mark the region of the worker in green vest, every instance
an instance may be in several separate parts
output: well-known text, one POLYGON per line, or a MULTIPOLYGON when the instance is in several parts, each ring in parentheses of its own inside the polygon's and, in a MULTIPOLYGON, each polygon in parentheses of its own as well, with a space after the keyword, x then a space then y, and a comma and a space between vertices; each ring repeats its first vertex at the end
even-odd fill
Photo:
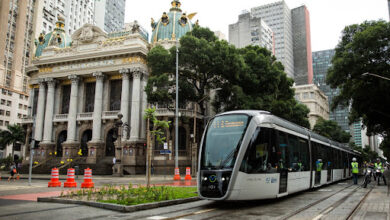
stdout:
POLYGON ((316 162, 316 173, 315 178, 316 176, 316 182, 319 184, 321 180, 321 173, 323 165, 322 159, 318 159, 316 162))
POLYGON ((380 185, 380 179, 382 176, 385 185, 387 185, 386 179, 383 174, 384 170, 384 167, 381 162, 379 158, 378 158, 376 163, 374 164, 375 168, 375 170, 380 170, 381 173, 379 175, 377 174, 376 173, 377 177, 378 185, 380 185))
POLYGON ((353 181, 356 186, 358 181, 359 166, 357 161, 356 158, 353 158, 352 160, 353 162, 351 163, 352 171, 353 181))

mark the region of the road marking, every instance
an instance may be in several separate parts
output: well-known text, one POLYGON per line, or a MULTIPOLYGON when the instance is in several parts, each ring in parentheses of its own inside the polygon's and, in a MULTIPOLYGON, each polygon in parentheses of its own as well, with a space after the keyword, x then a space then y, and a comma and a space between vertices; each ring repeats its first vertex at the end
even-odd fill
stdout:
POLYGON ((160 216, 151 216, 153 217, 149 217, 146 219, 157 220, 165 219, 168 217, 160 216))
POLYGON ((329 207, 328 209, 323 212, 321 212, 323 213, 319 215, 314 218, 313 219, 313 220, 317 220, 322 219, 320 218, 327 214, 335 208, 333 207, 329 207))
POLYGON ((317 191, 326 192, 330 192, 334 190, 328 189, 321 189, 317 191))
POLYGON ((30 186, 26 186, 10 185, 0 185, 0 191, 18 190, 21 189, 35 188, 44 187, 44 185, 38 185, 30 186))

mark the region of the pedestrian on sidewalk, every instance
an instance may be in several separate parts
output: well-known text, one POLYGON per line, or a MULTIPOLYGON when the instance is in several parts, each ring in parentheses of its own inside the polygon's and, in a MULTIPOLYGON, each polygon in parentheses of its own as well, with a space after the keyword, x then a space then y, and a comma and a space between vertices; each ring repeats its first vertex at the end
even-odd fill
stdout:
POLYGON ((10 177, 8 179, 8 183, 13 177, 14 182, 16 178, 15 179, 15 174, 17 174, 16 166, 15 163, 12 163, 11 167, 10 165, 10 177))

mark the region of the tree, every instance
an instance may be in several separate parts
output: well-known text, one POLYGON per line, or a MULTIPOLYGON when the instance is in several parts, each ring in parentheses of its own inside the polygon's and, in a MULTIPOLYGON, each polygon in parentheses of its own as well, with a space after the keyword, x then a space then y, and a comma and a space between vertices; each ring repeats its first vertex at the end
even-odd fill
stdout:
POLYGON ((362 75, 365 73, 371 73, 390 78, 390 23, 383 21, 366 21, 366 22, 345 27, 342 33, 342 39, 336 48, 336 52, 332 62, 332 66, 328 71, 327 82, 331 87, 340 89, 340 94, 334 98, 332 109, 339 105, 351 107, 350 121, 356 121, 362 119, 364 124, 367 128, 369 133, 386 133, 390 136, 390 116, 389 112, 390 106, 390 95, 389 91, 390 85, 390 81, 368 75, 362 75))
POLYGON ((355 144, 351 142, 349 144, 350 148, 357 151, 361 153, 361 158, 362 156, 363 161, 369 162, 371 161, 375 161, 378 157, 378 153, 374 151, 373 152, 367 144, 364 148, 360 147, 359 147, 355 144))
MULTIPOLYGON (((199 103, 200 109, 204 115, 205 109, 203 103, 208 100, 208 91, 220 87, 222 73, 237 73, 242 63, 235 49, 225 41, 220 41, 215 37, 214 33, 207 28, 202 28, 197 26, 192 31, 188 33, 180 39, 179 58, 179 103, 183 104, 190 101, 199 103)), ((147 57, 148 65, 151 69, 151 73, 145 90, 148 96, 148 101, 154 103, 171 104, 175 98, 175 77, 176 47, 172 47, 169 51, 160 46, 156 46, 149 52, 147 57)))
POLYGON ((155 114, 155 108, 147 108, 145 111, 144 119, 147 119, 147 187, 149 188, 150 184, 151 168, 151 152, 152 150, 151 145, 150 134, 151 134, 156 138, 157 142, 162 143, 165 141, 166 137, 163 137, 164 133, 161 129, 165 129, 169 128, 170 122, 168 121, 162 121, 158 120, 155 114), (150 129, 150 122, 154 123, 153 124, 153 129, 150 129))
POLYGON ((25 135, 24 131, 22 127, 16 124, 13 125, 9 125, 7 126, 7 130, 1 130, 0 133, 0 148, 3 149, 8 145, 12 144, 12 158, 14 155, 14 151, 16 142, 23 143, 25 142, 25 135))
MULTIPOLYGON (((179 103, 195 102, 199 103, 201 113, 204 115, 205 111, 204 103, 209 101, 208 91, 218 88, 213 106, 217 112, 238 109, 250 109, 267 110, 276 115, 306 127, 310 127, 307 117, 309 111, 306 106, 298 103, 294 98, 293 81, 284 72, 284 68, 269 51, 264 48, 252 46, 239 50, 225 41, 218 40, 208 28, 197 27, 180 39, 179 58, 179 103)), ((173 102, 175 96, 174 81, 176 48, 172 47, 169 51, 157 46, 150 51, 147 58, 148 65, 152 70, 145 90, 148 96, 148 101, 169 104, 173 102)))
POLYGON ((225 73, 223 76, 224 80, 222 86, 222 90, 218 91, 214 106, 218 110, 256 109, 269 111, 278 116, 286 119, 302 126, 309 128, 310 126, 307 117, 309 110, 305 105, 299 103, 294 99, 293 80, 287 77, 283 66, 267 49, 256 46, 249 46, 242 49, 237 49, 244 62, 238 74, 225 73))
POLYGON ((390 138, 389 136, 385 136, 383 140, 380 145, 380 149, 383 151, 383 154, 389 161, 390 157, 390 138))
POLYGON ((326 120, 322 118, 319 118, 316 123, 313 129, 313 131, 319 134, 329 138, 336 141, 343 143, 348 143, 351 137, 351 135, 343 130, 342 129, 337 123, 337 122, 330 120, 326 120))

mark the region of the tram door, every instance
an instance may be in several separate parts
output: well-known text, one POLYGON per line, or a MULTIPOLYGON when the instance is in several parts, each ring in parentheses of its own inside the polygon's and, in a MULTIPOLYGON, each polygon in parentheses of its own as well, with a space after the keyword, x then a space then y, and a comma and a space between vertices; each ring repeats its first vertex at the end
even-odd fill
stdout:
POLYGON ((347 161, 346 153, 345 152, 341 152, 341 159, 343 166, 343 178, 346 178, 346 174, 347 164, 346 160, 347 161))
POLYGON ((289 164, 288 157, 288 143, 287 134, 284 133, 279 131, 278 134, 278 142, 279 146, 280 158, 278 164, 278 170, 280 174, 279 185, 279 194, 287 192, 288 176, 288 172, 287 165, 289 164))

